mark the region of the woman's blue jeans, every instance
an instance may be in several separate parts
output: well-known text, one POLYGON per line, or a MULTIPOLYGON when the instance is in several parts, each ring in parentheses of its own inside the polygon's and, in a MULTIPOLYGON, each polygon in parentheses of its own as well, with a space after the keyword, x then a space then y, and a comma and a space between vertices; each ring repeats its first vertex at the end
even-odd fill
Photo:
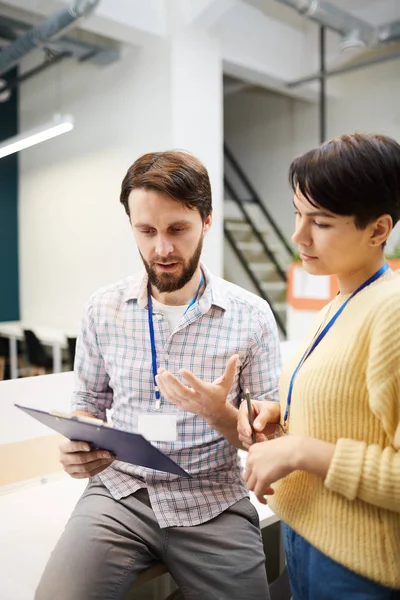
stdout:
POLYGON ((400 590, 394 590, 383 586, 353 572, 334 561, 319 551, 284 523, 282 523, 283 541, 293 600, 400 600, 400 590))

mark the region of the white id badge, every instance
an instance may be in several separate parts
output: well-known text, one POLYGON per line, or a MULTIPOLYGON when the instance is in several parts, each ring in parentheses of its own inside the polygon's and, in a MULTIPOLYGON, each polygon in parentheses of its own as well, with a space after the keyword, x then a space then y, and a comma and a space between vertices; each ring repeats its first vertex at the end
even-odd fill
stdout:
POLYGON ((144 436, 148 441, 154 441, 173 442, 177 440, 177 414, 159 413, 148 413, 138 415, 138 433, 144 436))

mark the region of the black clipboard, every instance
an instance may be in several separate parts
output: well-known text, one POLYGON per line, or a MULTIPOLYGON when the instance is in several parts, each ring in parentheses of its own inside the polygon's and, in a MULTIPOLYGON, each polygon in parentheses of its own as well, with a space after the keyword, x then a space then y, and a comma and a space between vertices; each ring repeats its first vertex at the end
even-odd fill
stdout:
POLYGON ((191 478, 192 476, 170 458, 154 446, 141 435, 118 429, 98 419, 54 413, 15 404, 13 405, 42 423, 71 440, 89 442, 94 449, 103 449, 112 452, 118 460, 160 471, 191 478))

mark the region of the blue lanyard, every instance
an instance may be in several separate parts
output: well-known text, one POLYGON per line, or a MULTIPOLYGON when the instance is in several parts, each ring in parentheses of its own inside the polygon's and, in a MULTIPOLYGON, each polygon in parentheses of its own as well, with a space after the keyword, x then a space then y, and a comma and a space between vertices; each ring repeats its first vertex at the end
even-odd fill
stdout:
POLYGON ((380 269, 351 294, 349 298, 342 305, 316 338, 310 348, 306 350, 294 371, 291 378, 288 391, 286 408, 284 416, 284 425, 286 425, 289 413, 291 403, 294 381, 301 367, 307 358, 311 355, 314 350, 326 335, 350 301, 355 296, 365 288, 371 284, 384 274, 388 270, 389 266, 386 262, 380 269))
MULTIPOLYGON (((160 394, 159 389, 156 382, 157 368, 157 360, 156 351, 154 330, 152 308, 153 308, 150 282, 148 285, 148 321, 150 337, 152 358, 152 366, 153 378, 155 390, 155 395, 157 408, 159 408, 160 400, 160 394)), ((186 314, 190 308, 194 305, 198 298, 201 289, 204 283, 204 274, 202 273, 201 280, 195 296, 193 298, 185 310, 184 314, 186 314)))

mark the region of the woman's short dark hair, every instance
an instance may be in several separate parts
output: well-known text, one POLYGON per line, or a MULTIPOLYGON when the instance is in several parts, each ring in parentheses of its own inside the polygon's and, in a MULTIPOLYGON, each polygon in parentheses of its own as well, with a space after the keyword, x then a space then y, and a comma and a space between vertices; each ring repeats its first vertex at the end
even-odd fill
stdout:
POLYGON ((335 214, 354 216, 356 228, 362 229, 383 214, 389 214, 392 218, 394 226, 400 217, 400 145, 393 139, 384 135, 355 133, 342 135, 311 150, 293 160, 289 172, 289 181, 294 192, 298 189, 311 204, 319 206, 335 214))
POLYGON ((192 209, 197 209, 203 221, 212 213, 212 199, 210 182, 207 170, 200 160, 188 153, 180 151, 166 151, 145 154, 135 161, 127 171, 121 186, 120 201, 124 206, 129 217, 129 208, 128 199, 132 190, 141 188, 148 190, 153 190, 166 195, 192 209))

